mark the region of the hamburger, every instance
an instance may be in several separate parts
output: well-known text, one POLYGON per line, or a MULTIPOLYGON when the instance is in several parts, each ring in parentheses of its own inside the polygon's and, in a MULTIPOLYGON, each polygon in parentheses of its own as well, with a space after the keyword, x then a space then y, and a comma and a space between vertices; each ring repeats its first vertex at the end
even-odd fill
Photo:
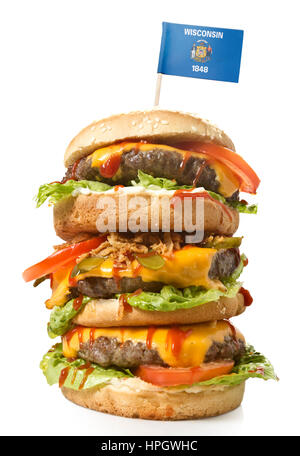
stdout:
POLYGON ((49 278, 52 294, 45 304, 51 310, 48 333, 51 338, 61 337, 62 342, 54 345, 43 358, 41 366, 49 384, 58 383, 65 397, 78 404, 100 411, 128 417, 176 420, 218 415, 234 409, 242 402, 245 380, 251 377, 276 378, 273 368, 266 358, 245 342, 244 336, 228 320, 242 313, 252 302, 251 296, 238 279, 249 260, 240 250, 242 237, 235 236, 239 223, 239 213, 256 213, 257 208, 240 198, 240 191, 255 194, 260 181, 252 168, 236 153, 232 141, 225 133, 208 122, 189 114, 157 109, 150 111, 116 115, 89 125, 72 140, 65 153, 66 173, 62 180, 41 186, 36 198, 38 207, 46 201, 54 205, 54 227, 57 235, 65 242, 56 246, 49 257, 24 271, 23 276, 26 281, 34 280, 35 286, 49 278))

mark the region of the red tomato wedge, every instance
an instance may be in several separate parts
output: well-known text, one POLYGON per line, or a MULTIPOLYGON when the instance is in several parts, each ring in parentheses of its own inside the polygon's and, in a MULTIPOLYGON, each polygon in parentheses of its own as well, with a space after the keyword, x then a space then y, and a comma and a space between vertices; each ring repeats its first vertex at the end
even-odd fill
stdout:
POLYGON ((104 240, 104 238, 100 236, 101 237, 95 237, 86 241, 79 242, 57 251, 42 261, 34 265, 27 269, 23 273, 23 279, 27 282, 34 280, 51 273, 54 273, 58 270, 66 267, 70 264, 77 258, 83 254, 88 252, 98 247, 104 240))
POLYGON ((169 368, 153 365, 142 365, 135 371, 135 375, 147 382, 155 385, 162 386, 190 385, 194 383, 209 380, 215 377, 228 374, 230 373, 234 365, 234 361, 223 361, 219 362, 205 363, 198 367, 188 368, 169 368))
POLYGON ((260 182, 260 180, 254 171, 240 155, 225 147, 211 143, 203 144, 192 142, 188 142, 186 143, 175 146, 178 148, 195 152, 201 153, 210 157, 212 157, 227 167, 236 175, 240 182, 240 191, 248 193, 255 194, 260 182))

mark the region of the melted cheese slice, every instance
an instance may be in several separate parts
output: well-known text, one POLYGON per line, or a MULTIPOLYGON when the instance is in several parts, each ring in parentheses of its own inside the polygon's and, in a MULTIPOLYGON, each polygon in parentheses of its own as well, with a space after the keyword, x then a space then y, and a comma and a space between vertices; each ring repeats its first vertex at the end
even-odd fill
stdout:
MULTIPOLYGON (((184 288, 190 286, 202 286, 209 289, 213 288, 222 289, 224 288, 221 282, 217 280, 210 280, 209 273, 213 257, 217 251, 215 249, 195 247, 188 247, 174 252, 171 258, 164 258, 165 261, 164 266, 157 270, 150 269, 145 267, 140 267, 138 261, 134 260, 129 268, 118 270, 117 276, 121 278, 126 277, 132 278, 138 276, 145 282, 161 282, 165 284, 169 284, 179 288, 184 288)), ((99 277, 110 278, 114 277, 113 262, 111 259, 107 259, 98 267, 87 272, 77 276, 77 280, 82 280, 88 277, 99 277)))
MULTIPOLYGON (((162 360, 171 367, 195 367, 204 362, 206 354, 213 342, 223 343, 226 336, 232 336, 232 330, 229 324, 225 321, 217 321, 212 322, 178 327, 157 327, 153 333, 153 328, 136 327, 130 328, 95 328, 77 327, 66 334, 62 337, 63 345, 63 353, 65 357, 70 358, 76 357, 81 345, 87 342, 92 343, 101 336, 111 338, 116 338, 121 344, 128 340, 145 343, 148 347, 157 350, 162 360)), ((244 340, 244 338, 240 332, 236 329, 236 338, 244 340)))
MULTIPOLYGON (((140 143, 124 142, 119 144, 114 144, 97 150, 90 155, 92 159, 92 167, 100 167, 113 155, 121 155, 124 153, 134 149, 138 151, 147 152, 160 147, 165 150, 178 153, 182 155, 184 161, 184 157, 187 153, 192 156, 199 157, 208 160, 207 155, 195 152, 186 151, 179 149, 170 146, 146 143, 140 143)), ((219 162, 209 157, 209 166, 215 170, 218 182, 220 183, 219 192, 226 197, 230 197, 235 191, 239 189, 239 181, 230 169, 219 162)), ((117 180, 120 176, 120 171, 118 171, 113 178, 113 180, 117 180)))

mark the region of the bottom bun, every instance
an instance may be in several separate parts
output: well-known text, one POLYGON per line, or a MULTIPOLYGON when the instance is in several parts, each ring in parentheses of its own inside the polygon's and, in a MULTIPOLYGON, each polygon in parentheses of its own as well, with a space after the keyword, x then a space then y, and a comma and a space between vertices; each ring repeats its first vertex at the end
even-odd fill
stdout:
POLYGON ((62 392, 67 399, 81 406, 102 412, 125 417, 146 419, 153 420, 178 420, 193 419, 220 415, 235 409, 241 404, 243 398, 245 386, 245 382, 235 386, 221 386, 197 387, 191 387, 181 391, 168 390, 167 388, 160 388, 144 382, 137 378, 123 380, 117 380, 112 384, 99 388, 93 388, 83 391, 79 391, 64 387, 62 388, 62 392))

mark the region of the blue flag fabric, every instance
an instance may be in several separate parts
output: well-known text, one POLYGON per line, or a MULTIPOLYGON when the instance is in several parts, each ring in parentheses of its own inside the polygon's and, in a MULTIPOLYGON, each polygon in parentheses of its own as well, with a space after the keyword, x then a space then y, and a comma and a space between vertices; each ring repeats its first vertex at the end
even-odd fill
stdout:
POLYGON ((158 69, 158 73, 172 75, 215 80, 237 83, 239 79, 240 65, 243 40, 243 30, 238 30, 208 27, 204 26, 196 26, 163 22, 163 29, 158 69))

